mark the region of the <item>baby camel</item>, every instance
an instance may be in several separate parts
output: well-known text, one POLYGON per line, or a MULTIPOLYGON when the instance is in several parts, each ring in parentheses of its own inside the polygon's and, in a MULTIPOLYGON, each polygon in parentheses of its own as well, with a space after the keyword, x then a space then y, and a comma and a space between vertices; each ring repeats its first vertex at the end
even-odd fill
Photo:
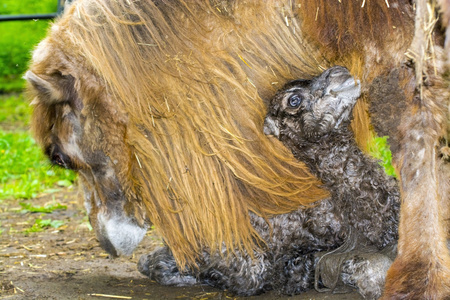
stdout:
POLYGON ((288 83, 272 100, 264 129, 265 133, 275 135, 289 147, 297 158, 305 161, 331 192, 332 197, 322 201, 310 208, 303 207, 292 213, 274 216, 268 220, 251 213, 252 225, 265 242, 253 255, 237 250, 228 259, 218 253, 210 253, 206 248, 197 262, 198 269, 180 271, 168 247, 162 247, 147 255, 142 256, 139 262, 139 271, 162 284, 178 286, 205 283, 241 295, 254 295, 272 289, 288 294, 297 294, 314 287, 319 290, 333 290, 342 289, 342 284, 354 287, 366 298, 378 298, 381 294, 387 270, 392 262, 397 235, 399 200, 398 188, 394 179, 387 177, 376 161, 364 155, 355 144, 352 133, 348 128, 353 107, 360 94, 360 87, 345 68, 335 66, 312 80, 298 80, 288 83))
MULTIPOLYGON (((360 83, 354 79, 345 67, 335 66, 325 71, 320 75, 310 80, 297 80, 287 83, 275 96, 271 101, 264 125, 264 134, 274 135, 288 147, 296 158, 304 162, 317 177, 321 179, 324 185, 331 193, 333 203, 340 211, 351 242, 344 245, 337 251, 346 253, 341 259, 351 256, 358 257, 357 252, 370 245, 380 249, 392 242, 397 237, 399 204, 399 191, 394 178, 388 178, 377 162, 364 154, 356 144, 353 133, 349 127, 353 108, 360 95, 360 83)), ((381 296, 382 286, 376 286, 380 283, 373 284, 372 288, 363 288, 364 282, 357 283, 363 295, 370 298, 381 296)), ((320 275, 321 269, 320 263, 316 268, 316 278, 320 275)), ((334 258, 330 263, 336 263, 334 258)), ((340 263, 335 267, 340 269, 340 263)))

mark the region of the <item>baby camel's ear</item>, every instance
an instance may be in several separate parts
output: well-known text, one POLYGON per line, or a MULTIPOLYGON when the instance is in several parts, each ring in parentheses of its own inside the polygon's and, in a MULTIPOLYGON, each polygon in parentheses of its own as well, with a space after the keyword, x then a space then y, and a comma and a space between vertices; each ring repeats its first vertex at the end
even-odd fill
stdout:
POLYGON ((41 96, 40 98, 46 101, 53 103, 59 102, 64 100, 64 92, 55 83, 51 76, 45 75, 38 76, 31 71, 27 71, 23 77, 23 78, 27 80, 28 82, 41 96))

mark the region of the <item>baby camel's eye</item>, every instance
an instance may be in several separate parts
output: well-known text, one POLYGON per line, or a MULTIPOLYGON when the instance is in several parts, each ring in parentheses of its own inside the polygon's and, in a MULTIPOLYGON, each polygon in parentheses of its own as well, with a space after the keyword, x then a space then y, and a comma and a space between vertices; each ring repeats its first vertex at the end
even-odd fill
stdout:
POLYGON ((288 100, 288 104, 291 108, 295 108, 299 106, 301 104, 302 100, 302 99, 299 95, 293 94, 295 95, 290 96, 288 100))

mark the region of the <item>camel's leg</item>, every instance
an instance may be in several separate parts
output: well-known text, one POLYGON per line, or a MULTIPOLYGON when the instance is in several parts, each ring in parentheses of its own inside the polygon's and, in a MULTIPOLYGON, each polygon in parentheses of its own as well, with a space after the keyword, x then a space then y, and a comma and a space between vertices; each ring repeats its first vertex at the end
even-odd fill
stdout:
POLYGON ((450 246, 450 162, 446 159, 441 159, 438 161, 439 165, 439 189, 441 197, 441 207, 442 213, 447 235, 447 241, 450 246))
POLYGON ((398 255, 388 272, 383 299, 450 299, 450 256, 447 247, 447 231, 444 213, 441 204, 442 198, 439 180, 440 165, 438 154, 438 140, 443 131, 444 115, 442 108, 435 104, 445 100, 439 100, 439 95, 433 94, 427 89, 422 100, 415 99, 420 103, 412 109, 410 114, 406 114, 402 121, 401 129, 403 133, 400 152, 396 157, 397 170, 400 175, 400 179, 402 199, 399 232, 398 255))

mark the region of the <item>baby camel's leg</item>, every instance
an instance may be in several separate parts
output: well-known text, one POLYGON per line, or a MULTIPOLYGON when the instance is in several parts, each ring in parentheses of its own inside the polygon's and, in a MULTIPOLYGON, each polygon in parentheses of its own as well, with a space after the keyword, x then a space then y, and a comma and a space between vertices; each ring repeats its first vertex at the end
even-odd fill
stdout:
POLYGON ((198 283, 197 278, 187 271, 183 272, 180 272, 177 266, 174 258, 169 248, 167 247, 160 247, 152 252, 141 256, 138 263, 138 270, 143 274, 162 285, 181 286, 190 286, 198 283))
POLYGON ((204 256, 205 264, 199 275, 201 282, 229 292, 236 295, 245 296, 258 295, 273 288, 271 282, 273 273, 272 263, 267 257, 267 253, 261 252, 255 252, 253 257, 245 253, 235 252, 228 260, 219 255, 208 256, 207 252, 204 256))
POLYGON ((255 253, 253 258, 248 255, 242 255, 237 252, 228 260, 217 254, 212 256, 206 252, 198 261, 198 269, 194 271, 186 270, 180 271, 170 250, 168 247, 162 247, 149 254, 142 256, 138 263, 138 268, 141 273, 147 276, 151 279, 163 285, 182 286, 187 286, 197 284, 207 284, 234 294, 244 296, 256 295, 272 288, 267 284, 267 280, 272 278, 272 268, 270 263, 266 258, 264 253, 255 253))

